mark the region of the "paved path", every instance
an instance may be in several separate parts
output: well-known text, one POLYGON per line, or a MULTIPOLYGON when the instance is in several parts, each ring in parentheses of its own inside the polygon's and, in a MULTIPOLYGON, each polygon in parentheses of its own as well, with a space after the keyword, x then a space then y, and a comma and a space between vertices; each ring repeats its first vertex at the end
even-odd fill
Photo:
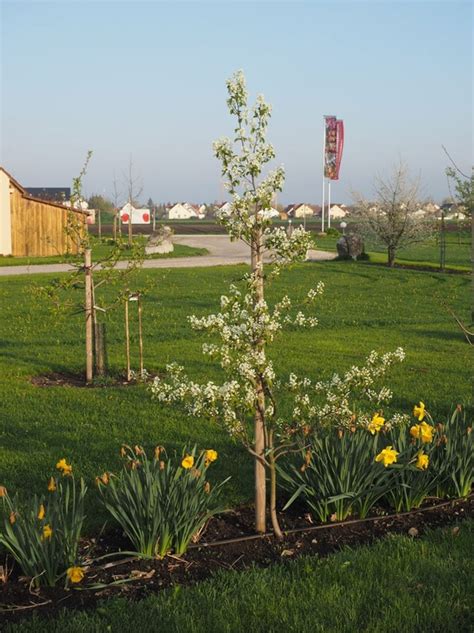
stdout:
MULTIPOLYGON (((151 259, 143 261, 143 268, 193 268, 245 263, 250 263, 250 259, 248 246, 240 241, 232 243, 226 235, 183 235, 174 237, 174 243, 194 247, 205 248, 209 251, 208 255, 191 257, 156 259, 151 259)), ((69 272, 75 268, 68 264, 40 264, 42 265, 0 267, 0 276, 28 274, 69 272)), ((331 260, 336 255, 323 251, 310 250, 309 255, 309 260, 316 261, 331 260)), ((128 262, 122 261, 117 263, 117 268, 126 268, 128 262)))

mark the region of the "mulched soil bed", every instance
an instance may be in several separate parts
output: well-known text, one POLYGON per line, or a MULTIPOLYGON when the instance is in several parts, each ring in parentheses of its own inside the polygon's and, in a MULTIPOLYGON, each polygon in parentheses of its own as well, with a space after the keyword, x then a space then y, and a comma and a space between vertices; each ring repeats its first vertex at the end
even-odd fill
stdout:
MULTIPOLYGON (((78 387, 90 389, 98 388, 100 389, 109 387, 127 387, 137 385, 137 380, 126 381, 125 377, 108 375, 103 377, 96 377, 92 383, 86 383, 84 374, 77 374, 66 372, 52 372, 44 375, 32 376, 29 381, 35 386, 40 387, 78 387)), ((150 381, 159 374, 150 374, 148 380, 150 381)))
MULTIPOLYGON (((138 599, 174 585, 189 585, 208 578, 218 570, 244 570, 254 565, 265 567, 283 560, 291 560, 303 555, 326 556, 344 547, 366 544, 389 534, 408 534, 414 538, 419 537, 428 528, 446 526, 474 516, 474 495, 466 499, 441 504, 436 501, 429 502, 423 507, 431 509, 393 516, 379 514, 362 523, 356 520, 319 526, 313 524, 309 515, 296 506, 280 516, 282 529, 295 532, 286 534, 283 542, 278 542, 270 535, 256 537, 253 531, 253 508, 242 507, 212 519, 201 536, 200 541, 192 545, 186 554, 180 558, 170 555, 161 560, 138 560, 125 554, 90 566, 80 589, 44 588, 37 592, 29 589, 29 579, 21 579, 15 566, 7 581, 1 587, 0 616, 3 620, 16 621, 35 612, 45 616, 53 616, 64 608, 84 609, 93 608, 106 597, 121 595, 131 599, 138 599), (102 585, 95 589, 87 589, 92 585, 102 585), (216 544, 224 540, 227 544, 216 544)), ((119 550, 126 552, 129 546, 120 532, 110 532, 95 540, 84 541, 84 550, 91 559, 119 550)))

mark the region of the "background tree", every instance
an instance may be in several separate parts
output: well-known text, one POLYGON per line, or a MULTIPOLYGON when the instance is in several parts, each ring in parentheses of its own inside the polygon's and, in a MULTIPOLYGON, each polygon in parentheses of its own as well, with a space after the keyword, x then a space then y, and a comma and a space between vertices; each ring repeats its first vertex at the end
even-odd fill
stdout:
POLYGON ((101 236, 101 231, 102 223, 113 223, 115 216, 115 208, 113 202, 104 196, 98 194, 94 194, 88 199, 89 209, 95 209, 98 221, 98 232, 100 238, 101 236))
POLYGON ((358 230, 365 238, 374 242, 378 245, 387 248, 387 265, 393 268, 397 251, 407 245, 424 241, 434 231, 434 224, 433 220, 418 213, 421 206, 419 198, 419 182, 410 178, 406 167, 403 163, 399 163, 387 178, 377 177, 374 184, 374 200, 370 202, 357 193, 352 193, 355 203, 352 214, 358 223, 358 230))
MULTIPOLYGON (((127 194, 127 202, 132 206, 138 205, 138 200, 142 193, 143 189, 141 178, 135 174, 133 164, 132 156, 130 155, 128 167, 127 171, 124 176, 127 194)), ((128 242, 129 248, 132 248, 133 244, 132 214, 130 209, 128 224, 128 242)))
POLYGON ((442 147, 445 152, 452 165, 446 168, 446 174, 448 178, 448 185, 450 190, 451 198, 454 198, 459 206, 461 212, 470 217, 473 215, 474 203, 474 173, 472 167, 470 176, 463 172, 454 161, 444 146, 442 147))

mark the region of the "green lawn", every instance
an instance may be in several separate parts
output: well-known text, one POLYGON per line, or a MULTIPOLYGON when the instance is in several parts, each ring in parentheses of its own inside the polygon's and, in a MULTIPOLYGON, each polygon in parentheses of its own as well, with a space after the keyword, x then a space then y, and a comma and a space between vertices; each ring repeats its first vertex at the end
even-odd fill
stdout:
POLYGON ((111 599, 93 612, 77 613, 68 612, 53 621, 38 618, 5 628, 6 633, 63 633, 95 633, 139 630, 143 633, 240 633, 247 630, 256 633, 291 632, 308 633, 379 633, 470 633, 474 628, 472 601, 474 591, 472 547, 474 536, 474 521, 464 521, 457 535, 449 528, 430 532, 422 538, 414 540, 406 536, 392 536, 371 546, 344 550, 326 559, 307 557, 262 570, 257 569, 246 572, 221 572, 212 579, 192 587, 183 588, 179 586, 138 602, 128 602, 123 599, 111 599))
MULTIPOLYGON (((9 277, 0 278, 0 392, 0 483, 13 492, 42 491, 56 460, 66 456, 89 482, 98 473, 119 467, 118 451, 122 442, 152 446, 159 444, 178 449, 187 442, 218 450, 220 454, 213 476, 231 475, 226 500, 230 505, 252 499, 252 464, 249 456, 215 425, 183 416, 179 410, 155 405, 144 386, 95 388, 59 387, 33 387, 29 377, 52 372, 82 372, 84 365, 84 330, 81 316, 54 317, 47 302, 36 296, 31 288, 55 276, 9 277)), ((334 370, 342 371, 363 360, 372 349, 387 351, 402 345, 408 354, 404 364, 395 368, 387 382, 394 392, 393 407, 408 413, 420 398, 440 421, 454 403, 470 401, 472 351, 440 302, 446 300, 467 323, 470 316, 470 281, 468 277, 371 267, 349 261, 299 265, 281 275, 268 294, 271 301, 287 292, 294 298, 304 298, 308 289, 322 279, 327 290, 316 311, 321 325, 313 331, 293 331, 280 338, 272 350, 277 369, 287 375, 292 369, 315 378, 328 378, 334 370)), ((202 335, 189 329, 185 316, 192 313, 203 315, 215 310, 220 296, 232 281, 238 281, 247 270, 245 266, 141 271, 140 279, 152 288, 144 300, 145 368, 154 373, 172 361, 185 365, 194 379, 220 378, 213 364, 201 354, 202 335)), ((117 374, 124 369, 124 344, 122 310, 110 313, 108 325, 109 359, 112 370, 117 374)), ((139 352, 136 338, 131 342, 135 369, 139 352)), ((96 524, 101 518, 91 509, 90 520, 96 524)), ((136 327, 132 308, 132 332, 136 327)), ((83 294, 77 290, 78 302, 83 294)))
MULTIPOLYGON (((23 257, 0 256, 0 267, 5 266, 33 265, 40 264, 67 263, 75 263, 81 261, 78 257, 72 256, 23 257)), ((203 248, 197 248, 179 244, 175 244, 173 252, 166 254, 154 254, 146 256, 146 259, 162 259, 182 257, 200 256, 208 253, 207 249, 203 248)), ((104 259, 111 254, 113 247, 109 244, 93 239, 92 253, 93 261, 104 259)), ((125 250, 121 259, 127 259, 127 253, 125 250)))
MULTIPOLYGON (((447 232, 446 237, 446 267, 455 270, 471 271, 471 235, 467 232, 447 232)), ((396 263, 406 265, 415 265, 439 268, 440 256, 440 247, 436 237, 419 244, 400 249, 397 254, 396 263)), ((373 246, 370 242, 366 244, 366 251, 370 256, 372 263, 387 263, 387 255, 383 248, 373 246)), ((336 251, 336 244, 339 238, 327 236, 321 237, 315 235, 316 248, 323 250, 336 251)))

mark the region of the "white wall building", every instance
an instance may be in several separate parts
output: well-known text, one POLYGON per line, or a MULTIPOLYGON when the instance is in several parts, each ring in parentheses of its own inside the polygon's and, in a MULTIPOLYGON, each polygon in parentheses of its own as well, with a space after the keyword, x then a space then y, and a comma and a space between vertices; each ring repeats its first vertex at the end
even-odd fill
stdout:
POLYGON ((131 216, 131 224, 150 224, 150 210, 147 208, 136 208, 128 202, 121 208, 119 213, 122 224, 128 224, 131 216))

